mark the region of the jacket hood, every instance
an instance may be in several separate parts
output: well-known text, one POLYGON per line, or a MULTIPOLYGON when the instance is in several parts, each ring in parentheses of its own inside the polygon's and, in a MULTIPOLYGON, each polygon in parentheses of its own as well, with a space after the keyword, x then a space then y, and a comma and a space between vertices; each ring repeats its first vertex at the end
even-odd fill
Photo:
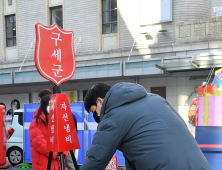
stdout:
POLYGON ((130 103, 140 99, 146 96, 147 94, 146 90, 142 86, 138 84, 128 83, 119 83, 115 85, 114 85, 106 95, 104 99, 100 114, 101 118, 108 112, 115 108, 119 107, 128 103, 130 103))

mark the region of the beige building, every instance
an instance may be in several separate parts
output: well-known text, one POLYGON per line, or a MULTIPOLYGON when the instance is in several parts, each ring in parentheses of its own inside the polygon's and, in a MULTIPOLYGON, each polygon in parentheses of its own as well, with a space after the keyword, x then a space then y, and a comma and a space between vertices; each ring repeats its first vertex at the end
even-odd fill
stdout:
POLYGON ((0 74, 0 102, 6 103, 8 110, 13 99, 19 99, 22 108, 23 103, 37 102, 37 93, 44 88, 52 88, 52 84, 40 76, 36 70, 34 62, 35 30, 35 23, 40 23, 49 26, 55 22, 63 29, 69 31, 73 31, 75 38, 74 43, 77 65, 76 73, 72 80, 61 85, 63 91, 69 95, 70 91, 74 91, 75 96, 74 101, 78 102, 82 101, 87 89, 97 82, 102 81, 109 83, 112 85, 119 82, 127 82, 138 83, 145 87, 148 92, 158 93, 165 97, 184 119, 188 124, 188 106, 197 92, 197 86, 201 85, 207 78, 210 70, 215 62, 217 67, 222 67, 222 57, 220 57, 222 45, 222 0, 216 0, 107 0, 2 0, 0 4, 0 24, 0 74), (24 65, 20 68, 24 60, 24 65))

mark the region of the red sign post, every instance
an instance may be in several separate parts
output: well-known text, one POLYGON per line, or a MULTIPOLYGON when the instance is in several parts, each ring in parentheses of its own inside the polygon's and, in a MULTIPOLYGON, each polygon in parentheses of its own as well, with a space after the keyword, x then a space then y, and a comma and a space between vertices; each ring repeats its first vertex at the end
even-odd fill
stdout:
POLYGON ((61 163, 61 169, 64 170, 64 156, 63 151, 70 151, 71 156, 76 170, 79 170, 73 151, 75 149, 80 149, 80 146, 74 123, 69 105, 68 100, 66 95, 58 94, 54 93, 61 93, 59 85, 62 83, 71 79, 75 73, 76 65, 74 50, 74 35, 72 31, 65 31, 60 28, 56 23, 51 26, 45 26, 39 23, 35 24, 36 32, 35 60, 36 67, 41 76, 47 79, 56 85, 53 88, 53 93, 56 95, 52 95, 50 102, 51 107, 49 115, 49 120, 47 140, 47 148, 50 152, 49 157, 47 170, 51 170, 51 165, 53 152, 59 152, 61 163))
POLYGON ((65 31, 58 27, 56 23, 51 26, 45 26, 39 23, 38 22, 35 26, 36 30, 36 35, 35 58, 35 64, 38 71, 42 76, 43 77, 49 80, 55 84, 57 86, 58 86, 62 83, 71 79, 75 73, 76 63, 74 51, 74 35, 72 31, 65 31))
POLYGON ((50 99, 50 109, 48 126, 47 141, 47 149, 48 151, 59 152, 67 151, 71 150, 80 149, 80 144, 78 138, 71 111, 68 100, 66 94, 53 94, 50 99))
POLYGON ((6 134, 5 119, 5 107, 6 106, 0 105, 0 169, 4 169, 9 167, 9 165, 5 165, 6 163, 6 134))

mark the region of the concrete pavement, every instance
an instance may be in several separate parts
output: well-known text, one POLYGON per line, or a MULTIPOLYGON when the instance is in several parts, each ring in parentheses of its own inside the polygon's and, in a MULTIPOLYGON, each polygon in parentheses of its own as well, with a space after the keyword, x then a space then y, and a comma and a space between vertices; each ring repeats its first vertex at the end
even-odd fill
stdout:
MULTIPOLYGON (((10 167, 5 170, 19 170, 19 166, 12 166, 9 162, 7 158, 7 162, 6 165, 10 165, 8 166, 10 167)), ((30 168, 28 169, 33 170, 31 166, 30 167, 30 168)))

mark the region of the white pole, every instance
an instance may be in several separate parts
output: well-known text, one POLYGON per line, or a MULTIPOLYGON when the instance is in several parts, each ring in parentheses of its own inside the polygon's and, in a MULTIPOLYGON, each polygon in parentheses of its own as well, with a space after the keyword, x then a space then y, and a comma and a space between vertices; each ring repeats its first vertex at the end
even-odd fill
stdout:
POLYGON ((33 42, 31 42, 29 49, 25 57, 19 70, 21 70, 22 67, 28 54, 30 50, 33 46, 33 42))
POLYGON ((81 41, 81 37, 80 35, 79 40, 76 47, 75 51, 75 53, 77 49, 79 44, 81 41))
POLYGON ((129 54, 128 61, 130 58, 130 56, 131 54, 136 41, 135 40, 132 46, 131 50, 129 54))

